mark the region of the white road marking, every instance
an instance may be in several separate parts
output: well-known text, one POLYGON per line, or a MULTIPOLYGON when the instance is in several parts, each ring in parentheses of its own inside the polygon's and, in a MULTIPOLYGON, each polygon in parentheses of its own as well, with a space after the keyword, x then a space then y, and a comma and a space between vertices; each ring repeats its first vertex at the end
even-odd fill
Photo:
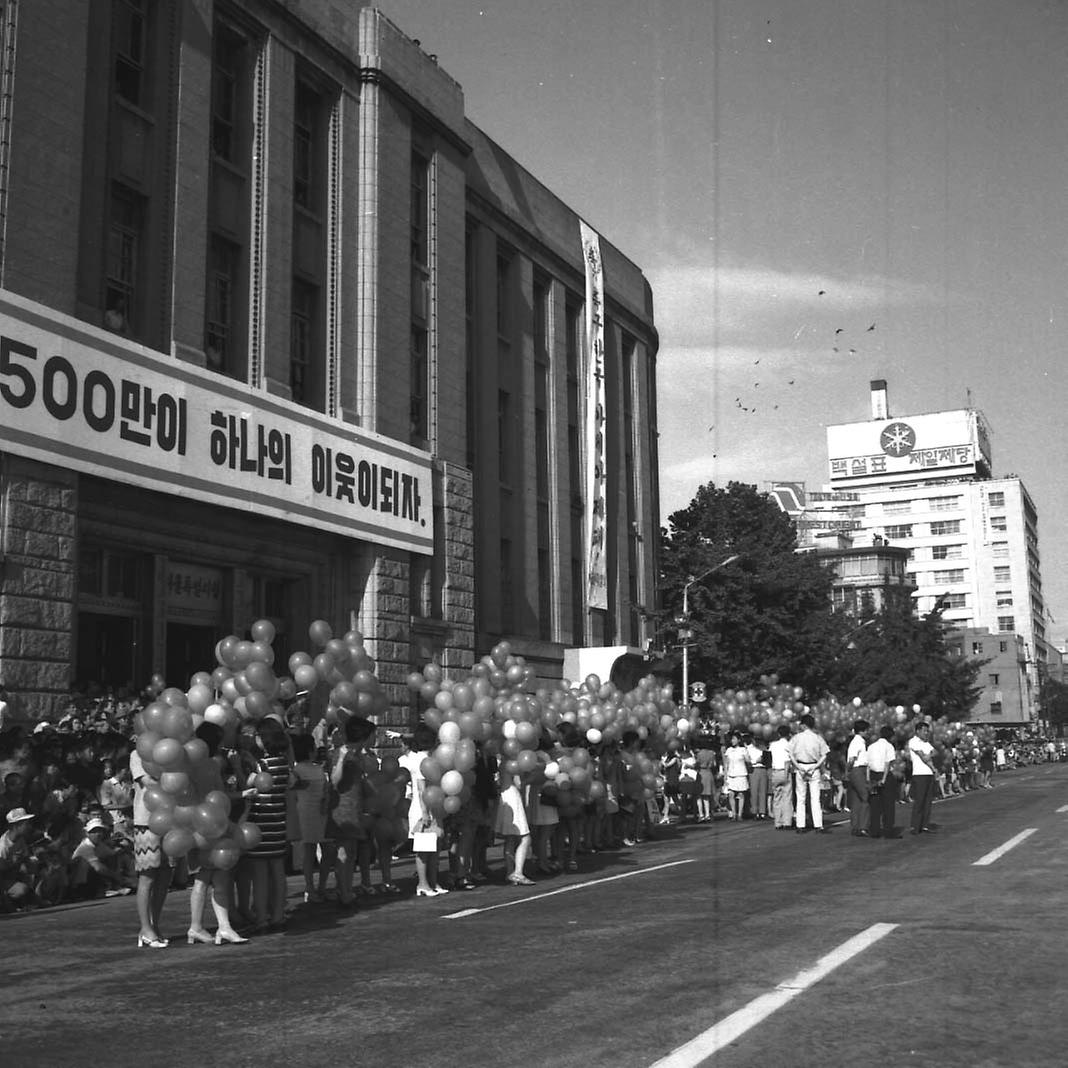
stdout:
POLYGON ((695 857, 671 862, 566 886, 540 894, 536 894, 480 908, 471 908, 444 915, 442 919, 456 919, 540 900, 550 897, 608 883, 614 881, 695 862, 695 857))
POLYGON ((1055 811, 1058 813, 1063 813, 1068 812, 1068 805, 1063 805, 1055 811))
POLYGON ((704 1062, 817 982, 857 954, 869 948, 896 928, 897 924, 877 923, 842 944, 823 957, 811 968, 800 972, 791 979, 779 984, 770 992, 755 999, 655 1063, 651 1068, 691 1068, 704 1062))
POLYGON ((984 866, 991 865, 1007 852, 1022 842, 1036 831, 1038 828, 1030 828, 1015 836, 994 850, 974 862, 972 866, 984 866))

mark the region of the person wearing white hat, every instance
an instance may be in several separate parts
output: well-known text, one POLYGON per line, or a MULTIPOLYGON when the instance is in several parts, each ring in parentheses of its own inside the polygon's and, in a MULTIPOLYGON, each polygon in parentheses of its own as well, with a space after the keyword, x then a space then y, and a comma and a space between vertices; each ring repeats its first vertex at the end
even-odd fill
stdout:
POLYGON ((89 899, 101 896, 109 889, 130 891, 135 888, 137 882, 119 872, 114 862, 118 852, 107 842, 112 832, 110 826, 99 818, 91 818, 86 825, 84 838, 73 851, 70 866, 70 880, 71 896, 77 899, 89 899))
POLYGON ((7 829, 0 836, 0 912, 28 904, 32 895, 33 875, 30 869, 31 855, 27 840, 28 832, 35 817, 20 806, 9 810, 6 819, 7 829))

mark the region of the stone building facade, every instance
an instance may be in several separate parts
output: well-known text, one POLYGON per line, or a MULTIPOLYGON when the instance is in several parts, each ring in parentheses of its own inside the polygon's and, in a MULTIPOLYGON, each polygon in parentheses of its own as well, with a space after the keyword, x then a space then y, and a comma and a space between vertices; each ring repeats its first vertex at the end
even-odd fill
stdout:
POLYGON ((640 644, 639 606, 654 601, 657 512, 655 385, 656 338, 649 289, 639 269, 602 238, 604 393, 597 405, 608 597, 600 608, 588 605, 588 261, 577 215, 466 119, 462 87, 375 8, 325 0, 8 0, 0 3, 0 222, 0 675, 30 715, 54 715, 72 687, 141 685, 155 672, 184 687, 191 672, 212 667, 215 641, 264 617, 276 623, 276 658, 306 647, 309 621, 362 630, 401 720, 414 713, 403 678, 430 659, 461 672, 505 638, 548 678, 559 677, 568 647, 640 644))

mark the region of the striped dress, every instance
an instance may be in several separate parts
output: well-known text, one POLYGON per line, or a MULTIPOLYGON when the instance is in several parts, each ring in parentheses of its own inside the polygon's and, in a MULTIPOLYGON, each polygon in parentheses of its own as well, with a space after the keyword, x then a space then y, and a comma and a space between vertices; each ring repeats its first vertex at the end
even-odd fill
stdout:
POLYGON ((248 819, 260 828, 262 835, 261 844, 248 852, 248 856, 255 858, 277 858, 285 856, 287 845, 287 795, 290 767, 287 755, 268 756, 261 757, 258 763, 259 771, 268 773, 272 779, 272 787, 267 791, 260 791, 253 800, 248 819))

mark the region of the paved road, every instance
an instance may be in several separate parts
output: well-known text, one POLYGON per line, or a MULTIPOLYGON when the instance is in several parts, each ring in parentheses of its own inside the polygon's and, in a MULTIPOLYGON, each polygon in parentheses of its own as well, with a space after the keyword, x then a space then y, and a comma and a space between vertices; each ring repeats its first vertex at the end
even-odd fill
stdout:
MULTIPOLYGON (((134 904, 128 897, 0 920, 0 1062, 5 1068, 133 1065, 262 1066, 275 1062, 322 1065, 551 1066, 751 1065, 826 1068, 856 1063, 1042 1067, 1068 1063, 1068 1026, 1063 1021, 1067 939, 1063 926, 1068 765, 1046 765, 1003 774, 997 788, 935 805, 938 834, 894 841, 855 840, 843 826, 824 836, 776 832, 768 823, 682 828, 633 850, 596 857, 583 872, 523 890, 499 885, 433 899, 392 899, 353 916, 299 906, 287 932, 237 947, 173 946, 163 951, 135 950, 134 904), (1001 856, 994 852, 1031 831, 1001 856)), ((188 894, 176 892, 169 901, 164 925, 173 935, 185 930, 188 894)))

